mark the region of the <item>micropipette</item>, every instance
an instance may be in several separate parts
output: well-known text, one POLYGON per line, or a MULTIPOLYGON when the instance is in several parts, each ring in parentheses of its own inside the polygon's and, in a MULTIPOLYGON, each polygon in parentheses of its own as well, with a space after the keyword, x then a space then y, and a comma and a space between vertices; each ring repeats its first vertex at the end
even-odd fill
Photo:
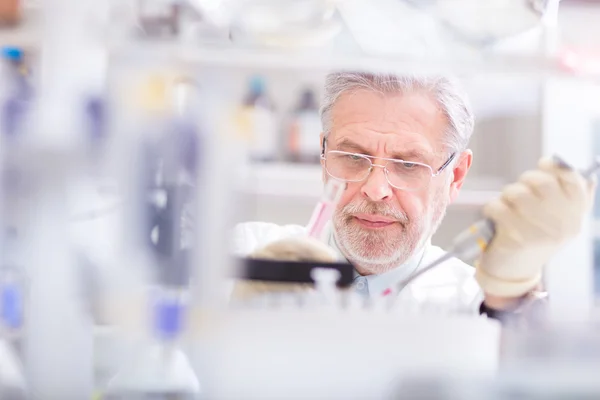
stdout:
MULTIPOLYGON (((473 260, 483 253, 495 234, 495 227, 493 221, 487 219, 483 219, 473 224, 455 238, 453 245, 449 251, 425 267, 419 270, 414 274, 407 278, 399 281, 395 283, 382 292, 382 296, 387 296, 395 292, 399 292, 403 288, 409 283, 423 274, 452 258, 458 257, 464 260, 473 260)), ((596 158, 591 166, 580 173, 587 180, 600 169, 600 159, 596 158)), ((558 167, 565 169, 573 169, 570 165, 557 156, 553 156, 553 160, 558 167)))
POLYGON ((346 183, 333 179, 329 179, 325 186, 323 194, 320 201, 317 203, 307 227, 308 236, 321 239, 324 227, 331 218, 336 206, 340 199, 344 190, 346 189, 346 183))

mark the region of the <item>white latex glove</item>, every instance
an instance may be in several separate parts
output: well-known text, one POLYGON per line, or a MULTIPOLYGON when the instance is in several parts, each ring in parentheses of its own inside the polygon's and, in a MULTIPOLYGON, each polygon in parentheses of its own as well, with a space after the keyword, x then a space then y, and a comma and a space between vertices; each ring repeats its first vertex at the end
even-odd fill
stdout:
MULTIPOLYGON (((282 239, 268 244, 264 247, 258 249, 249 255, 249 257, 259 259, 267 259, 285 261, 320 262, 325 263, 331 263, 336 261, 336 255, 335 251, 325 244, 318 240, 307 236, 282 239)), ((233 290, 232 297, 239 300, 248 298, 265 293, 284 292, 298 292, 308 290, 312 288, 312 284, 277 283, 273 282, 250 281, 242 281, 236 283, 233 290)))
POLYGON ((571 171, 557 167, 551 159, 543 159, 539 162, 538 169, 525 172, 520 178, 518 182, 505 187, 500 198, 487 205, 483 213, 495 223, 496 235, 478 262, 476 273, 476 278, 483 291, 488 295, 503 297, 520 297, 534 288, 540 283, 543 266, 557 253, 561 246, 579 233, 584 219, 592 204, 595 190, 595 180, 586 181, 577 171, 571 171))

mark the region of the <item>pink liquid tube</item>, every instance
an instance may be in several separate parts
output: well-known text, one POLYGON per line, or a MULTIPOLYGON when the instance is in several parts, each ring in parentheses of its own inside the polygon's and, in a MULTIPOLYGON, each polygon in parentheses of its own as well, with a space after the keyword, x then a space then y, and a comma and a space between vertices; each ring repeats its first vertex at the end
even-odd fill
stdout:
POLYGON ((330 178, 325 186, 323 195, 317 204, 314 210, 310 220, 307 226, 307 231, 309 236, 314 238, 321 239, 324 228, 331 218, 336 207, 346 187, 346 183, 330 178))

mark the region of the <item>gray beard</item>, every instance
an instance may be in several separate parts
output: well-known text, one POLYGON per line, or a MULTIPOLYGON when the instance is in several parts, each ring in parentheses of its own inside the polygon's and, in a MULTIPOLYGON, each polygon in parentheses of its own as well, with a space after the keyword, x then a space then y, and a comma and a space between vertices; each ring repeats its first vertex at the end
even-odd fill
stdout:
MULTIPOLYGON (((432 205, 433 209, 426 214, 431 215, 423 226, 415 228, 410 225, 414 223, 407 218, 402 222, 403 230, 400 234, 402 238, 387 238, 384 233, 371 232, 356 226, 350 226, 347 217, 340 215, 334 216, 333 231, 335 241, 343 255, 364 274, 379 274, 387 272, 407 262, 411 257, 420 252, 439 227, 445 215, 447 207, 447 201, 432 205), (383 251, 379 251, 380 255, 369 254, 369 249, 375 249, 383 247, 383 251)), ((343 213, 344 209, 338 212, 343 213)))

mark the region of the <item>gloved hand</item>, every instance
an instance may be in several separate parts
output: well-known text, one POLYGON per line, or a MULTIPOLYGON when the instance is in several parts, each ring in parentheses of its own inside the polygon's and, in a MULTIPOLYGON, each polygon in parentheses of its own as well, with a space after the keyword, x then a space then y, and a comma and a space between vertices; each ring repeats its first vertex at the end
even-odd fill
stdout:
MULTIPOLYGON (((336 253, 329 247, 320 241, 310 237, 303 237, 286 238, 270 243, 264 247, 258 249, 249 255, 249 258, 278 260, 283 261, 291 261, 332 263, 336 261, 336 253)), ((282 283, 255 281, 240 281, 235 284, 232 297, 237 300, 247 299, 257 295, 266 293, 289 292, 297 292, 309 290, 314 286, 311 284, 304 284, 282 283)))
POLYGON ((270 243, 264 247, 256 250, 250 256, 251 258, 264 259, 270 259, 284 261, 321 262, 336 262, 336 256, 335 251, 322 242, 314 238, 306 236, 301 236, 297 237, 292 237, 283 239, 270 243))
POLYGON ((503 297, 520 297, 536 287, 541 279, 543 266, 557 253, 561 246, 579 233, 585 217, 593 202, 595 187, 595 180, 586 181, 578 172, 560 168, 550 159, 543 159, 539 162, 538 169, 525 172, 520 178, 518 182, 505 187, 500 198, 487 205, 484 210, 484 215, 494 221, 496 229, 495 236, 479 260, 476 271, 476 278, 483 291, 488 295, 503 297))

